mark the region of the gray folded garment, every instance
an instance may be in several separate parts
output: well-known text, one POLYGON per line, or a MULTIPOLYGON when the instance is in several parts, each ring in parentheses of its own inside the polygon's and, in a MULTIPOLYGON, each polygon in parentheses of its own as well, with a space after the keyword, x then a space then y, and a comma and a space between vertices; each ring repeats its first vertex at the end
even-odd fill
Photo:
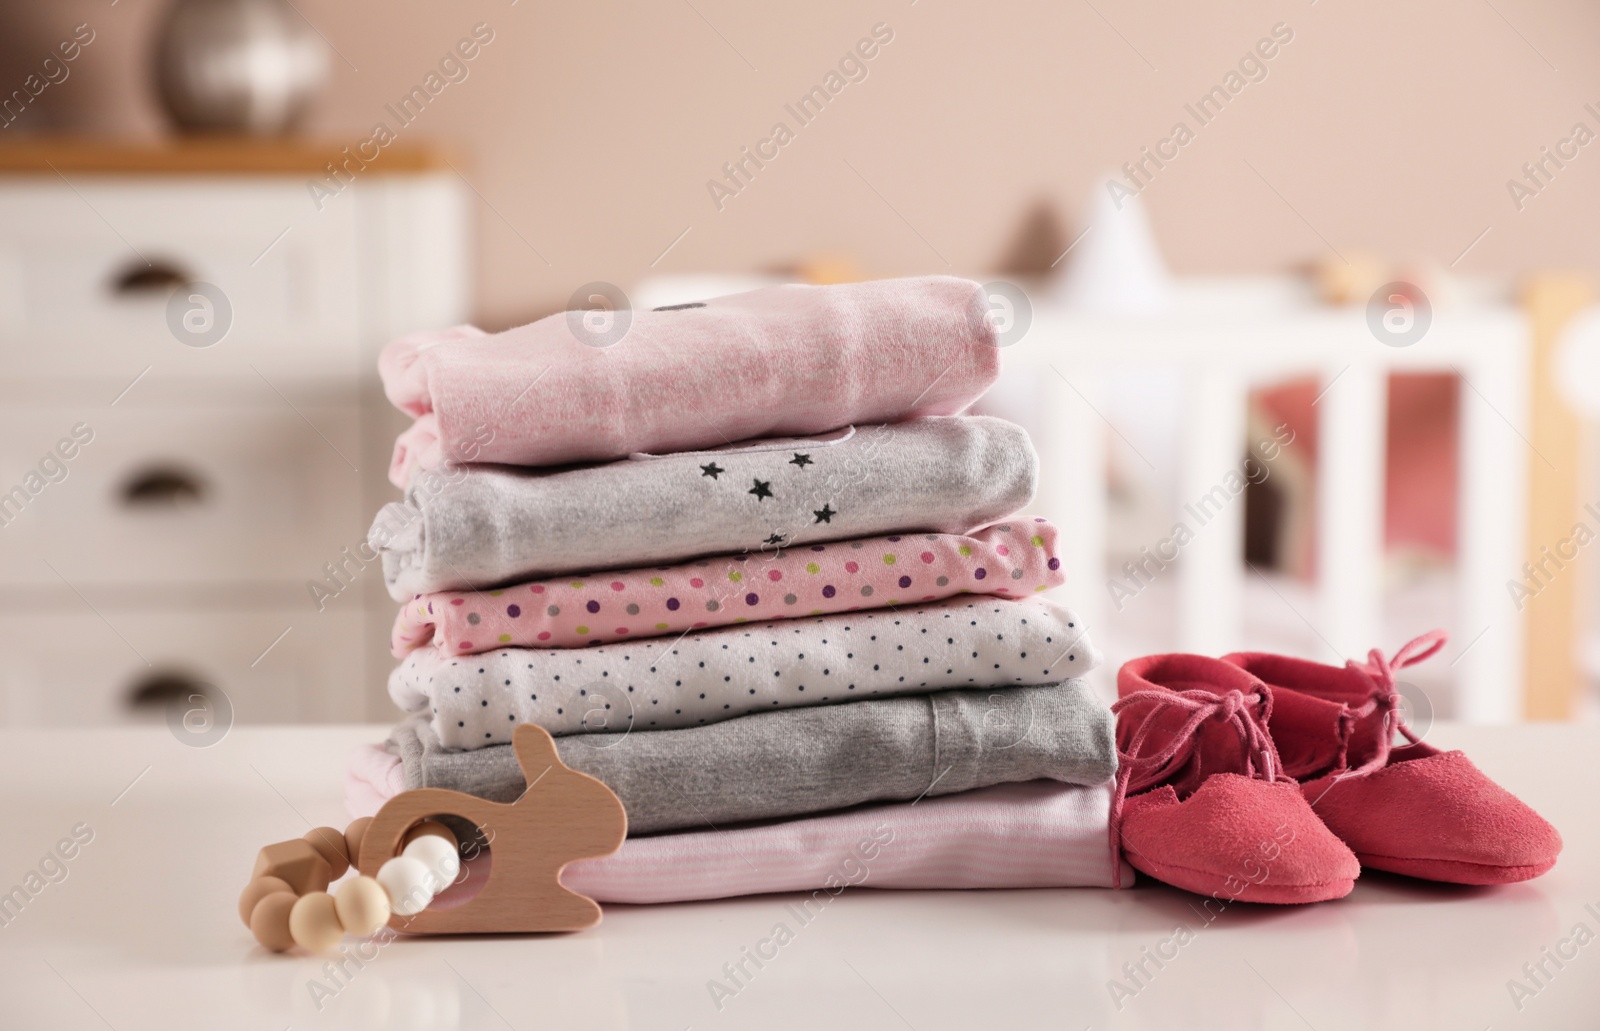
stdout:
POLYGON ((930 532, 963 533, 1017 512, 1033 498, 1039 461, 1024 430, 1001 419, 974 416, 921 418, 902 423, 845 429, 823 437, 747 442, 711 451, 652 456, 554 472, 501 466, 455 466, 419 475, 401 502, 388 504, 378 513, 367 540, 382 556, 386 584, 396 601, 433 591, 484 588, 544 576, 677 563, 704 555, 744 552, 890 533, 930 532))
MULTIPOLYGON (((1104 783, 1116 770, 1114 717, 1084 681, 1074 680, 1047 686, 955 691, 755 714, 703 727, 557 738, 561 761, 606 783, 625 804, 631 835, 816 813, 870 802, 944 795, 1002 783, 1042 779, 1085 785, 1104 783)), ((516 799, 526 784, 510 744, 462 752, 445 751, 420 715, 398 725, 389 745, 401 758, 406 788, 440 787, 506 803, 516 799)))

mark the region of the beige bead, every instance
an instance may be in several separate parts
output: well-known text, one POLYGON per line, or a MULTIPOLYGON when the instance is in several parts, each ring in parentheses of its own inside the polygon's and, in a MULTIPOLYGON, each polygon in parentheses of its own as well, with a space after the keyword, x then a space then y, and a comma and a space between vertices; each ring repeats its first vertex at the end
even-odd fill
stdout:
POLYGON ((249 928, 251 921, 251 916, 258 902, 268 895, 278 892, 287 892, 293 895, 293 889, 289 884, 280 878, 272 876, 261 876, 252 880, 241 893, 238 904, 239 914, 243 923, 249 928))
POLYGON ((310 952, 317 953, 330 950, 339 942, 344 932, 336 912, 335 898, 325 892, 317 891, 301 896, 292 907, 289 918, 289 931, 295 943, 310 952))
POLYGON ((331 866, 311 843, 303 839, 295 839, 266 846, 260 850, 251 877, 276 876, 287 882, 297 894, 326 890, 332 878, 331 866))
POLYGON ((347 854, 350 860, 351 865, 359 867, 360 859, 360 851, 366 832, 372 821, 372 817, 360 817, 352 822, 344 832, 347 854))
POLYGON ((274 952, 284 952, 295 944, 290 927, 291 912, 299 900, 293 893, 284 891, 267 895, 256 904, 250 916, 249 927, 256 940, 265 948, 274 952))
POLYGON ((442 823, 432 820, 426 820, 407 831, 401 841, 401 851, 414 840, 425 835, 431 835, 440 837, 446 840, 452 847, 459 848, 459 844, 454 833, 442 823))
POLYGON ((363 938, 370 936, 388 923, 391 915, 391 908, 387 891, 372 877, 360 876, 346 882, 339 888, 335 898, 335 909, 338 920, 348 933, 363 938))
POLYGON ((330 881, 339 879, 349 868, 351 863, 344 834, 335 828, 329 827, 317 827, 302 837, 313 846, 319 854, 329 865, 331 869, 330 881))

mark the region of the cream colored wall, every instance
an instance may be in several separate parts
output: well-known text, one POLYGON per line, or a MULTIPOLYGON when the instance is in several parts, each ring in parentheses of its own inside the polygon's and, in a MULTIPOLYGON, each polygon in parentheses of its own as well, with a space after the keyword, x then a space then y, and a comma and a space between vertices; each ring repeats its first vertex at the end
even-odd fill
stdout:
MULTIPOLYGON (((598 278, 626 284, 651 271, 666 272, 759 268, 823 250, 850 253, 873 275, 994 268, 1032 201, 1049 200, 1072 221, 1095 177, 1152 146, 1279 21, 1295 36, 1143 193, 1171 265, 1183 272, 1269 270, 1338 249, 1362 248, 1447 265, 1486 230, 1458 268, 1503 274, 1541 265, 1600 266, 1600 146, 1587 146, 1518 212, 1505 183, 1581 121, 1600 134, 1600 47, 1600 8, 1575 1, 1248 2, 1206 5, 1167 2, 1002 3, 679 0, 600 3, 295 0, 298 7, 342 53, 308 131, 354 142, 476 22, 488 21, 497 37, 406 133, 455 141, 469 158, 463 169, 480 194, 477 307, 485 325, 508 325, 559 307, 578 285, 598 278), (705 183, 760 138, 879 21, 893 28, 893 42, 719 212, 705 183)), ((38 111, 39 121, 137 135, 160 126, 141 75, 156 0, 9 5, 0 55, 17 76, 78 19, 96 25, 97 42, 38 111)))

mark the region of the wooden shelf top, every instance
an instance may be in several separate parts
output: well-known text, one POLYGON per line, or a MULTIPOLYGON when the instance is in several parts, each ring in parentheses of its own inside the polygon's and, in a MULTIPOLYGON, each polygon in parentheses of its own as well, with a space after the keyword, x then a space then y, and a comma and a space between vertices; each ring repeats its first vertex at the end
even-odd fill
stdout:
MULTIPOLYGON (((345 159, 342 149, 357 143, 301 139, 258 139, 246 137, 200 136, 148 142, 59 137, 42 137, 0 144, 0 175, 72 173, 99 175, 321 175, 330 161, 340 165, 345 159)), ((381 149, 375 159, 368 162, 364 175, 413 174, 450 169, 447 149, 435 144, 397 141, 381 149)))

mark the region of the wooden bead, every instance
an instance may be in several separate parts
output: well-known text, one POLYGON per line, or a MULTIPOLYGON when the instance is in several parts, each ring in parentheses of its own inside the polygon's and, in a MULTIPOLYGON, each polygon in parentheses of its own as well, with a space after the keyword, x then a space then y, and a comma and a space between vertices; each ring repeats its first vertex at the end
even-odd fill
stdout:
POLYGON ((330 866, 331 880, 338 880, 351 866, 351 858, 347 851, 346 841, 343 833, 333 827, 317 827, 302 837, 313 846, 319 854, 330 866))
POLYGON ((359 866, 360 860, 360 851, 367 829, 372 822, 372 817, 360 817, 353 821, 345 830, 346 852, 352 865, 359 866))
POLYGON ((317 953, 331 950, 343 936, 344 930, 338 918, 334 898, 323 890, 302 895, 295 903, 290 911, 288 924, 290 933, 295 943, 310 952, 317 953))
POLYGON ((269 845, 259 851, 252 877, 275 876, 287 882, 296 894, 301 895, 316 891, 325 891, 332 879, 332 868, 311 843, 303 839, 295 839, 269 845))
POLYGON ((269 894, 257 902, 249 918, 249 927, 256 940, 265 948, 274 952, 282 952, 292 947, 294 942, 290 927, 290 914, 299 899, 292 893, 286 891, 269 894))
POLYGON ((430 835, 443 838, 454 848, 459 849, 459 843, 454 833, 446 826, 438 821, 426 820, 407 831, 401 841, 401 847, 402 853, 409 844, 421 837, 430 835))
POLYGON ((391 915, 391 908, 388 894, 380 883, 371 877, 359 876, 342 884, 335 896, 336 915, 344 929, 350 934, 364 938, 373 934, 388 923, 391 915))
POLYGON ((254 879, 246 886, 239 898, 238 907, 242 922, 249 928, 251 921, 251 915, 260 899, 276 892, 286 892, 293 894, 293 888, 282 879, 272 876, 262 876, 254 879))
POLYGON ((454 882, 461 869, 459 852, 448 840, 435 835, 422 835, 406 845, 402 852, 402 856, 414 858, 422 862, 434 876, 433 888, 436 894, 454 882))
POLYGON ((389 859, 380 867, 376 878, 388 894, 392 913, 408 917, 424 910, 433 898, 433 874, 424 863, 414 858, 401 856, 389 859))

